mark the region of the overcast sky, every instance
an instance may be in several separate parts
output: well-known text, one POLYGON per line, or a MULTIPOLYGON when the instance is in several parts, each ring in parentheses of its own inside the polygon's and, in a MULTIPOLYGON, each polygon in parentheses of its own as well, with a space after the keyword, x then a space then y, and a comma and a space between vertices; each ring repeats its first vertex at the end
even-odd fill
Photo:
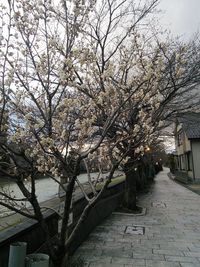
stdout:
POLYGON ((158 7, 164 11, 166 11, 158 16, 162 17, 161 18, 161 22, 163 26, 171 30, 171 33, 176 36, 181 35, 185 40, 191 38, 194 33, 199 29, 200 31, 200 0, 160 0, 160 3, 158 7))
MULTIPOLYGON (((200 0, 160 0, 160 5, 159 3, 158 8, 162 10, 162 12, 159 16, 160 20, 159 19, 160 25, 164 28, 165 28, 169 29, 174 36, 180 36, 186 41, 190 39, 198 30, 200 33, 200 0)), ((167 152, 171 152, 175 148, 174 139, 172 138, 167 138, 169 142, 165 142, 167 152)))

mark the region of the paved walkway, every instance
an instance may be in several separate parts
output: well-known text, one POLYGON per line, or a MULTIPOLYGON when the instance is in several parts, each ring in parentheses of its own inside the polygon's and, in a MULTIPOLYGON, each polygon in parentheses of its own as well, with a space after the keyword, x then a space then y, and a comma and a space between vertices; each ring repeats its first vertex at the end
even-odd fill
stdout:
POLYGON ((139 205, 147 208, 147 214, 143 216, 136 216, 113 214, 100 225, 91 233, 87 241, 84 242, 75 254, 75 257, 80 257, 85 260, 86 266, 93 267, 106 267, 110 266, 117 267, 138 267, 142 266, 151 267, 200 267, 200 196, 169 179, 167 175, 168 169, 164 169, 155 179, 155 184, 150 192, 139 200, 139 205), (144 235, 131 234, 125 233, 126 229, 135 225, 144 227, 145 231, 144 235))

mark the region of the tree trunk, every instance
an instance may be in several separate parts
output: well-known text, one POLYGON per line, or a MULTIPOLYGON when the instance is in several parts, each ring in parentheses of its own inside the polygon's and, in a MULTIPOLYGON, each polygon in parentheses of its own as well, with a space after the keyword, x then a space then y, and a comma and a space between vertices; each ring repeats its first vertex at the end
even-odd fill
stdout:
POLYGON ((69 266, 67 265, 69 261, 69 256, 67 252, 66 253, 65 249, 58 246, 58 248, 56 250, 56 257, 55 259, 51 259, 52 261, 50 265, 50 267, 58 267, 69 266))
POLYGON ((136 172, 134 168, 133 162, 134 161, 130 160, 126 163, 124 170, 126 176, 125 187, 125 194, 123 204, 124 207, 133 210, 137 210, 136 199, 137 195, 136 186, 136 182, 137 176, 136 172))

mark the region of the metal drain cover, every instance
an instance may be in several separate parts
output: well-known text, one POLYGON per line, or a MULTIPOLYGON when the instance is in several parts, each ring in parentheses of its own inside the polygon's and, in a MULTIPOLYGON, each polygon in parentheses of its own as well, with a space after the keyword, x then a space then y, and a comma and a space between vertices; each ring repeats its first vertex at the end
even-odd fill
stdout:
POLYGON ((166 204, 162 202, 153 202, 152 205, 153 207, 162 208, 166 208, 166 204))
POLYGON ((145 231, 145 227, 141 226, 127 226, 125 230, 125 233, 128 234, 129 234, 144 235, 145 231))

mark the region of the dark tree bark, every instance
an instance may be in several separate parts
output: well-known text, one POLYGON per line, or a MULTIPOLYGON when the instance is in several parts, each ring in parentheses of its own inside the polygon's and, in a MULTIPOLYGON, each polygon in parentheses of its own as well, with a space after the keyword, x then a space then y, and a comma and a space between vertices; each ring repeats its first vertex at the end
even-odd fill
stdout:
POLYGON ((134 161, 131 159, 129 159, 127 163, 126 163, 124 167, 124 171, 126 176, 125 188, 125 192, 123 204, 124 207, 133 210, 137 210, 137 195, 136 180, 137 178, 136 173, 134 169, 134 161))

